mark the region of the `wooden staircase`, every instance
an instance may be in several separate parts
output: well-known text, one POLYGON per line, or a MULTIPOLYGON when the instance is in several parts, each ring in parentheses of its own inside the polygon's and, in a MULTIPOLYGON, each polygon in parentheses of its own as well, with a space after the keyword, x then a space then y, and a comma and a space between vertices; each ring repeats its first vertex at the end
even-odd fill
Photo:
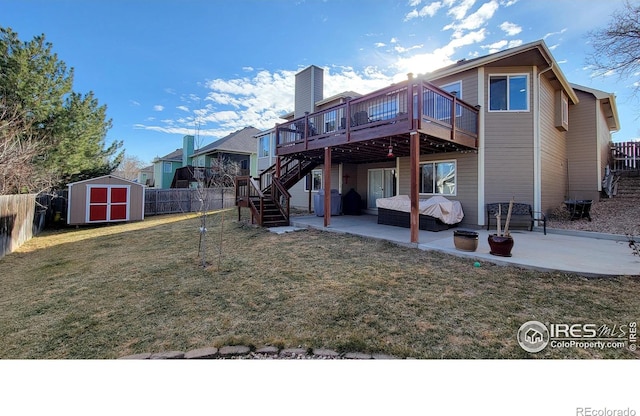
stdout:
POLYGON ((266 170, 257 179, 249 176, 237 176, 235 185, 236 193, 236 206, 238 206, 238 214, 240 220, 240 207, 247 207, 251 210, 252 222, 264 227, 288 226, 290 217, 290 203, 291 195, 287 191, 313 170, 319 163, 309 160, 301 160, 281 157, 279 169, 276 163, 266 170))

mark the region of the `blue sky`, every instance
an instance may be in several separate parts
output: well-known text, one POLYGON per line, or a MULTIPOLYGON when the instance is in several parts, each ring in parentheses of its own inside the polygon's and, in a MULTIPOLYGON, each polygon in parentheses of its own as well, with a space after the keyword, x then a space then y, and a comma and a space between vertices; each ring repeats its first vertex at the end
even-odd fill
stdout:
POLYGON ((544 38, 569 81, 616 94, 622 129, 613 136, 617 142, 639 137, 637 103, 630 96, 634 80, 621 80, 614 74, 596 77, 585 61, 591 51, 586 32, 606 26, 613 11, 622 7, 623 1, 565 0, 219 0, 0 0, 0 26, 13 28, 24 41, 43 32, 62 61, 75 68, 74 91, 85 93, 92 90, 101 104, 106 104, 113 126, 106 141, 123 140, 126 153, 147 163, 180 147, 185 134, 195 134, 201 146, 249 125, 262 129, 272 128, 280 115, 293 110, 294 74, 312 63, 325 68, 325 96, 348 90, 366 93, 406 78, 407 72, 422 74, 465 58, 475 57, 544 38))

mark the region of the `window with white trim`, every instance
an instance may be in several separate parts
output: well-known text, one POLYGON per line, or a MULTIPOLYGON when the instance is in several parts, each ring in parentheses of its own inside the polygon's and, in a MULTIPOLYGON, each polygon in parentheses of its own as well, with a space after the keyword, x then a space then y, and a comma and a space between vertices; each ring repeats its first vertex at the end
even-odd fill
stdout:
POLYGON ((171 173, 172 171, 172 163, 170 162, 163 162, 163 172, 166 173, 171 173))
POLYGON ((511 75, 489 75, 489 111, 529 111, 529 83, 527 74, 515 74, 511 75))
POLYGON ((271 134, 267 134, 265 135, 260 137, 259 140, 259 147, 258 151, 259 151, 258 157, 269 157, 271 154, 271 134))
POLYGON ((310 174, 306 176, 305 183, 305 191, 309 191, 316 192, 322 189, 323 176, 323 172, 320 168, 316 170, 313 170, 310 174))
POLYGON ((440 195, 456 195, 456 175, 457 177, 456 160, 451 161, 425 162, 420 163, 420 173, 419 190, 421 194, 440 195))

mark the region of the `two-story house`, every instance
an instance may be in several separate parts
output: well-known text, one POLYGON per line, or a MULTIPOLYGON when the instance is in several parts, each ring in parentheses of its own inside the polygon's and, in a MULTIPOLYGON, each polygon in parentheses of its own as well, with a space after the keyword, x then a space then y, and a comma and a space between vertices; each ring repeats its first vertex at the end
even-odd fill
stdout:
MULTIPOLYGON (((273 176, 289 190, 292 198, 279 208, 285 214, 289 206, 312 207, 311 194, 319 189, 355 190, 361 195, 366 209, 375 212, 377 199, 395 195, 409 195, 411 200, 412 241, 417 241, 417 205, 419 200, 438 195, 460 202, 464 212, 463 224, 482 226, 486 224, 485 207, 487 203, 514 200, 532 205, 536 211, 549 212, 568 199, 593 199, 599 194, 611 132, 620 128, 613 94, 570 84, 544 42, 540 40, 475 59, 461 60, 450 66, 362 96, 346 94, 327 104, 322 95, 322 70, 314 65, 300 72, 296 78, 296 112, 283 123, 259 136, 258 156, 276 156, 275 164, 267 169, 259 163, 260 181, 256 184, 268 199, 273 176)), ((330 222, 329 213, 324 210, 325 226, 330 222)), ((323 202, 327 208, 330 204, 328 195, 323 202)))
POLYGON ((225 163, 232 163, 238 167, 237 174, 248 175, 256 173, 256 140, 255 135, 261 131, 253 127, 245 127, 211 143, 200 148, 196 148, 194 141, 194 136, 188 135, 183 137, 183 146, 164 156, 156 158, 153 162, 153 176, 156 188, 188 187, 197 181, 193 172, 214 172, 225 163))

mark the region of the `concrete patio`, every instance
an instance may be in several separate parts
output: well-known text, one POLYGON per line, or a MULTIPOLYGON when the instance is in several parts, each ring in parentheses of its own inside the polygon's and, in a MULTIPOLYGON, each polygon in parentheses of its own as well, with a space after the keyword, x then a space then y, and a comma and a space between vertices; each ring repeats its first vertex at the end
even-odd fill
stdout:
POLYGON ((512 257, 499 257, 490 254, 487 240, 489 232, 485 229, 472 229, 480 234, 478 248, 475 252, 466 252, 455 249, 453 241, 453 233, 455 229, 473 230, 470 228, 461 227, 439 232, 419 231, 419 243, 410 243, 410 229, 377 224, 377 215, 362 215, 360 216, 333 216, 329 227, 324 227, 323 217, 313 216, 297 216, 291 218, 291 227, 277 227, 271 230, 277 232, 284 232, 302 228, 314 228, 331 232, 344 233, 385 240, 424 250, 435 250, 466 258, 475 261, 514 266, 544 271, 558 271, 578 274, 591 277, 603 276, 640 275, 640 257, 634 255, 625 236, 605 234, 548 229, 546 235, 536 229, 532 232, 525 230, 512 230, 515 243, 512 252, 512 257))

